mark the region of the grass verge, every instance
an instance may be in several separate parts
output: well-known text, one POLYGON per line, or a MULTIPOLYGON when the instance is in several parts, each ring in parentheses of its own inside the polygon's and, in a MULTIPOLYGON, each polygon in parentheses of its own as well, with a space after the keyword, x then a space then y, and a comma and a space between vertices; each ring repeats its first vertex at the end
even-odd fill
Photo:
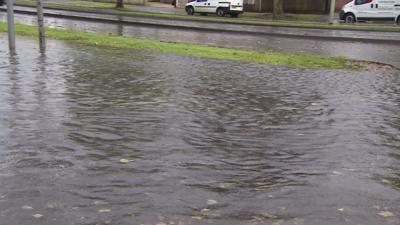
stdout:
MULTIPOLYGON (((126 5, 126 7, 122 9, 117 9, 113 3, 107 3, 72 0, 73 1, 59 2, 44 2, 44 8, 77 11, 104 14, 108 14, 126 16, 134 16, 151 17, 163 19, 189 20, 196 21, 201 21, 218 22, 239 24, 248 25, 282 26, 288 27, 309 28, 331 29, 350 30, 387 31, 400 32, 400 26, 380 24, 373 25, 369 24, 336 24, 332 25, 321 22, 308 21, 304 19, 305 15, 293 16, 293 20, 273 20, 269 18, 268 13, 245 13, 239 18, 234 18, 209 16, 205 17, 201 16, 186 16, 183 10, 179 13, 174 14, 172 13, 147 11, 131 5, 126 5)), ((32 0, 15 0, 16 4, 24 6, 36 6, 36 2, 32 0)))
MULTIPOLYGON (((46 28, 46 34, 47 38, 61 40, 72 41, 84 44, 105 47, 132 49, 140 49, 177 54, 181 55, 217 59, 247 62, 251 62, 265 64, 282 65, 294 67, 307 68, 342 69, 353 69, 358 68, 343 57, 327 57, 315 55, 287 53, 268 51, 264 52, 251 50, 215 47, 195 44, 163 42, 154 40, 148 40, 106 35, 70 30, 65 30, 46 28)), ((17 35, 28 36, 38 36, 38 28, 35 26, 16 24, 15 28, 17 35)), ((0 32, 7 32, 7 24, 0 21, 0 32)))

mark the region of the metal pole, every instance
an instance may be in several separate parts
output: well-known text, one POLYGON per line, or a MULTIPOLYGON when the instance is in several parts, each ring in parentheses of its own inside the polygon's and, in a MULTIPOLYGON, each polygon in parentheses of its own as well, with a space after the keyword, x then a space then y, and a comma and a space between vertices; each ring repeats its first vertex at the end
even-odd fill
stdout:
POLYGON ((43 5, 42 0, 37 0, 37 12, 39 32, 39 38, 40 48, 42 51, 45 50, 45 30, 44 26, 43 11, 43 5))
POLYGON ((7 0, 7 14, 8 32, 8 36, 9 46, 10 52, 15 53, 16 46, 15 43, 15 38, 14 19, 14 13, 13 0, 7 0))
POLYGON ((335 19, 335 12, 336 4, 336 0, 330 0, 330 4, 331 2, 330 6, 329 21, 330 24, 333 24, 335 19))

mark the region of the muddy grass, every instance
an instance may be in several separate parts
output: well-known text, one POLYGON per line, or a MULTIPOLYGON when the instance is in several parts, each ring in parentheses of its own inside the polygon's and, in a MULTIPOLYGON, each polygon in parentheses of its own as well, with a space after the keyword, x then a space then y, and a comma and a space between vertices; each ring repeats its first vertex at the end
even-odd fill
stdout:
MULTIPOLYGON (((260 51, 241 49, 215 47, 195 44, 169 42, 165 42, 154 40, 149 40, 123 37, 83 32, 80 31, 46 28, 46 37, 53 39, 71 41, 84 44, 102 47, 133 49, 142 49, 146 50, 170 53, 189 56, 218 59, 247 62, 251 62, 264 64, 281 65, 304 68, 344 69, 356 69, 360 67, 344 57, 328 57, 316 55, 278 52, 270 51, 260 51)), ((17 35, 32 36, 36 37, 39 29, 35 26, 17 24, 15 28, 17 35)), ((6 32, 8 26, 4 22, 0 24, 0 31, 6 32)))

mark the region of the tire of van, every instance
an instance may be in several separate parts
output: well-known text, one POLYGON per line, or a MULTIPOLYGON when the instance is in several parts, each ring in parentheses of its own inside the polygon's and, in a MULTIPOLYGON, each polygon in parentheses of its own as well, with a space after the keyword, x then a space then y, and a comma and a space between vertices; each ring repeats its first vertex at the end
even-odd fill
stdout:
POLYGON ((396 22, 397 25, 400 25, 400 16, 398 16, 396 22))
POLYGON ((186 11, 188 15, 194 15, 195 11, 194 13, 194 8, 191 6, 189 6, 185 8, 186 11))
POLYGON ((356 22, 356 18, 354 14, 352 13, 348 13, 344 15, 344 19, 345 23, 354 23, 356 22))
POLYGON ((223 8, 218 8, 216 12, 217 16, 223 17, 224 15, 225 17, 225 9, 223 8))

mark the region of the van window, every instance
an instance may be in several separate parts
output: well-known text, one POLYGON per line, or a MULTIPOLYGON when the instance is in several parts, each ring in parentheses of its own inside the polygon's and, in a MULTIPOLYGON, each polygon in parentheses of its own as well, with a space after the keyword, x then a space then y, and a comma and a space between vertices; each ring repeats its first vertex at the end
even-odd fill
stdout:
POLYGON ((374 0, 355 0, 355 5, 361 5, 369 3, 370 3, 374 0))

